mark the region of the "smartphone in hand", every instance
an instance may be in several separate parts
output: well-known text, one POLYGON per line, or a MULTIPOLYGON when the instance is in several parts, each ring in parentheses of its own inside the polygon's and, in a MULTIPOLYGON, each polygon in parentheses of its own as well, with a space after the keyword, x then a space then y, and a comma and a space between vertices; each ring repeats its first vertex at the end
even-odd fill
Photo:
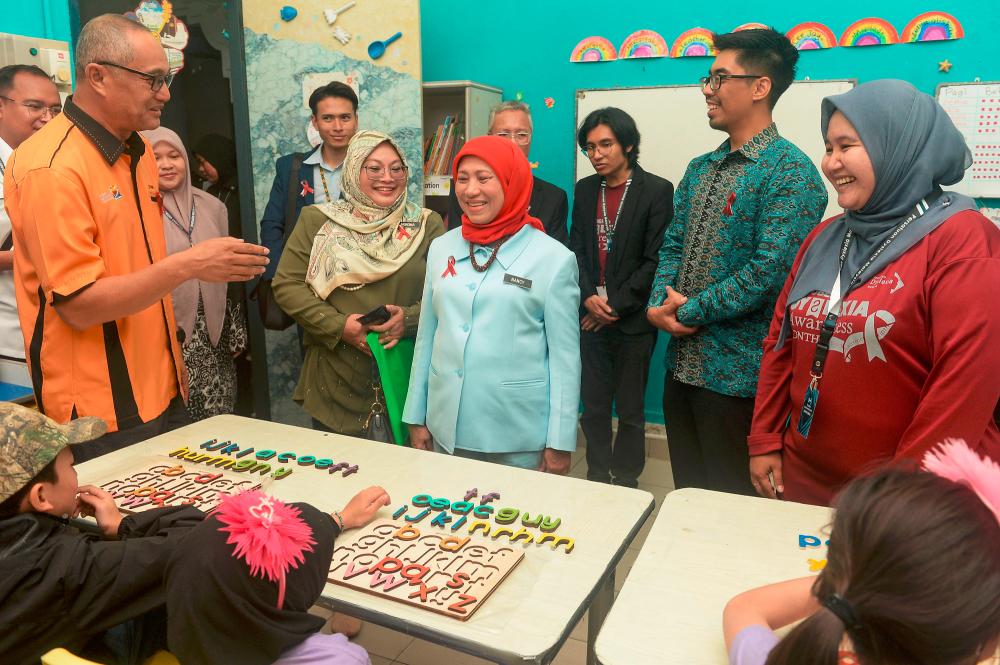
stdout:
POLYGON ((391 314, 388 310, 385 305, 381 305, 360 317, 358 320, 362 325, 367 326, 380 325, 386 322, 391 318, 391 314))

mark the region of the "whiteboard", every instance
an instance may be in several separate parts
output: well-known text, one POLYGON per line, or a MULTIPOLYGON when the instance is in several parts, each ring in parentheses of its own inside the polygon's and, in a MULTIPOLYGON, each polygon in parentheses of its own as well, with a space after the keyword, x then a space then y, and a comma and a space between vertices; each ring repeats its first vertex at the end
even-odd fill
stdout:
MULTIPOLYGON (((667 179, 677 187, 688 164, 693 158, 716 149, 727 137, 725 133, 711 128, 708 123, 705 100, 698 85, 606 89, 585 89, 577 91, 577 128, 590 111, 607 106, 618 107, 631 115, 636 121, 640 134, 640 163, 644 169, 667 179)), ((796 81, 782 96, 775 107, 774 118, 780 134, 797 146, 812 159, 819 171, 826 144, 820 132, 820 104, 824 97, 849 91, 857 84, 854 80, 796 81)), ((576 176, 577 181, 595 172, 585 154, 577 151, 576 176)), ((828 193, 828 204, 824 218, 840 213, 833 187, 823 177, 828 193)))
POLYGON ((964 137, 973 157, 973 164, 966 172, 963 180, 947 188, 973 197, 1000 197, 1000 82, 940 84, 937 89, 937 99, 964 137))

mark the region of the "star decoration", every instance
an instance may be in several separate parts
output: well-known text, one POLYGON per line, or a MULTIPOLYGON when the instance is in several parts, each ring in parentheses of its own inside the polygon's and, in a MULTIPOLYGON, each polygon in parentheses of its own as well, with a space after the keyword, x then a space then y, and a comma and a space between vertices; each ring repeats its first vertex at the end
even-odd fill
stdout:
POLYGON ((939 62, 938 65, 939 72, 948 73, 954 65, 948 60, 946 59, 939 62))

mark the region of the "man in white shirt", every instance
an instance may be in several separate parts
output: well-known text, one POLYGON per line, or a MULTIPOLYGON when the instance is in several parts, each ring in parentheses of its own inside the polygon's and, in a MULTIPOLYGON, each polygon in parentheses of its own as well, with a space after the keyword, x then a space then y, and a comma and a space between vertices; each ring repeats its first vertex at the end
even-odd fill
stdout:
POLYGON ((312 114, 312 124, 322 140, 321 144, 308 153, 295 153, 284 155, 276 161, 274 179, 269 199, 260 222, 260 243, 269 248, 271 261, 262 278, 272 280, 286 239, 304 206, 341 199, 341 171, 348 145, 358 128, 358 98, 353 89, 345 83, 334 81, 313 91, 308 101, 312 114))
POLYGON ((12 153, 21 143, 61 111, 61 101, 57 88, 44 71, 33 65, 8 65, 0 69, 0 358, 17 360, 23 362, 25 358, 25 348, 18 318, 14 292, 13 273, 13 241, 11 223, 4 204, 3 176, 12 153))

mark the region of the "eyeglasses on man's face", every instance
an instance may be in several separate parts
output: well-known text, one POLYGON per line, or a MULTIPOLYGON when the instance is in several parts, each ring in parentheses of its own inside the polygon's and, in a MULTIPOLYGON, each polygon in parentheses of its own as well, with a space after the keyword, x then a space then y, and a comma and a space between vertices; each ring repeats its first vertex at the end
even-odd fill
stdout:
POLYGON ((500 131, 493 134, 496 136, 513 141, 519 145, 527 145, 531 139, 531 132, 525 131, 510 132, 508 131, 500 131))
POLYGON ((389 176, 394 180, 402 180, 406 178, 408 168, 404 165, 394 165, 387 168, 380 165, 363 165, 362 169, 366 171, 370 179, 379 179, 385 174, 388 169, 389 176))
POLYGON ((581 152, 589 157, 590 157, 599 152, 602 154, 608 154, 618 142, 609 139, 605 139, 597 143, 598 144, 589 143, 583 146, 581 152))
POLYGON ((55 117, 61 113, 62 109, 61 105, 48 106, 41 102, 35 100, 19 101, 9 97, 0 95, 0 98, 25 107, 31 115, 40 116, 47 114, 51 117, 55 117))
POLYGON ((713 91, 717 91, 721 88, 723 81, 730 79, 755 79, 764 77, 764 75, 749 75, 727 74, 712 74, 708 76, 700 78, 699 81, 702 87, 708 86, 713 91))
POLYGON ((99 61, 94 64, 112 67, 129 72, 148 81, 153 92, 157 92, 165 86, 169 89, 174 77, 174 73, 168 73, 164 74, 143 72, 115 63, 104 61, 99 61))

